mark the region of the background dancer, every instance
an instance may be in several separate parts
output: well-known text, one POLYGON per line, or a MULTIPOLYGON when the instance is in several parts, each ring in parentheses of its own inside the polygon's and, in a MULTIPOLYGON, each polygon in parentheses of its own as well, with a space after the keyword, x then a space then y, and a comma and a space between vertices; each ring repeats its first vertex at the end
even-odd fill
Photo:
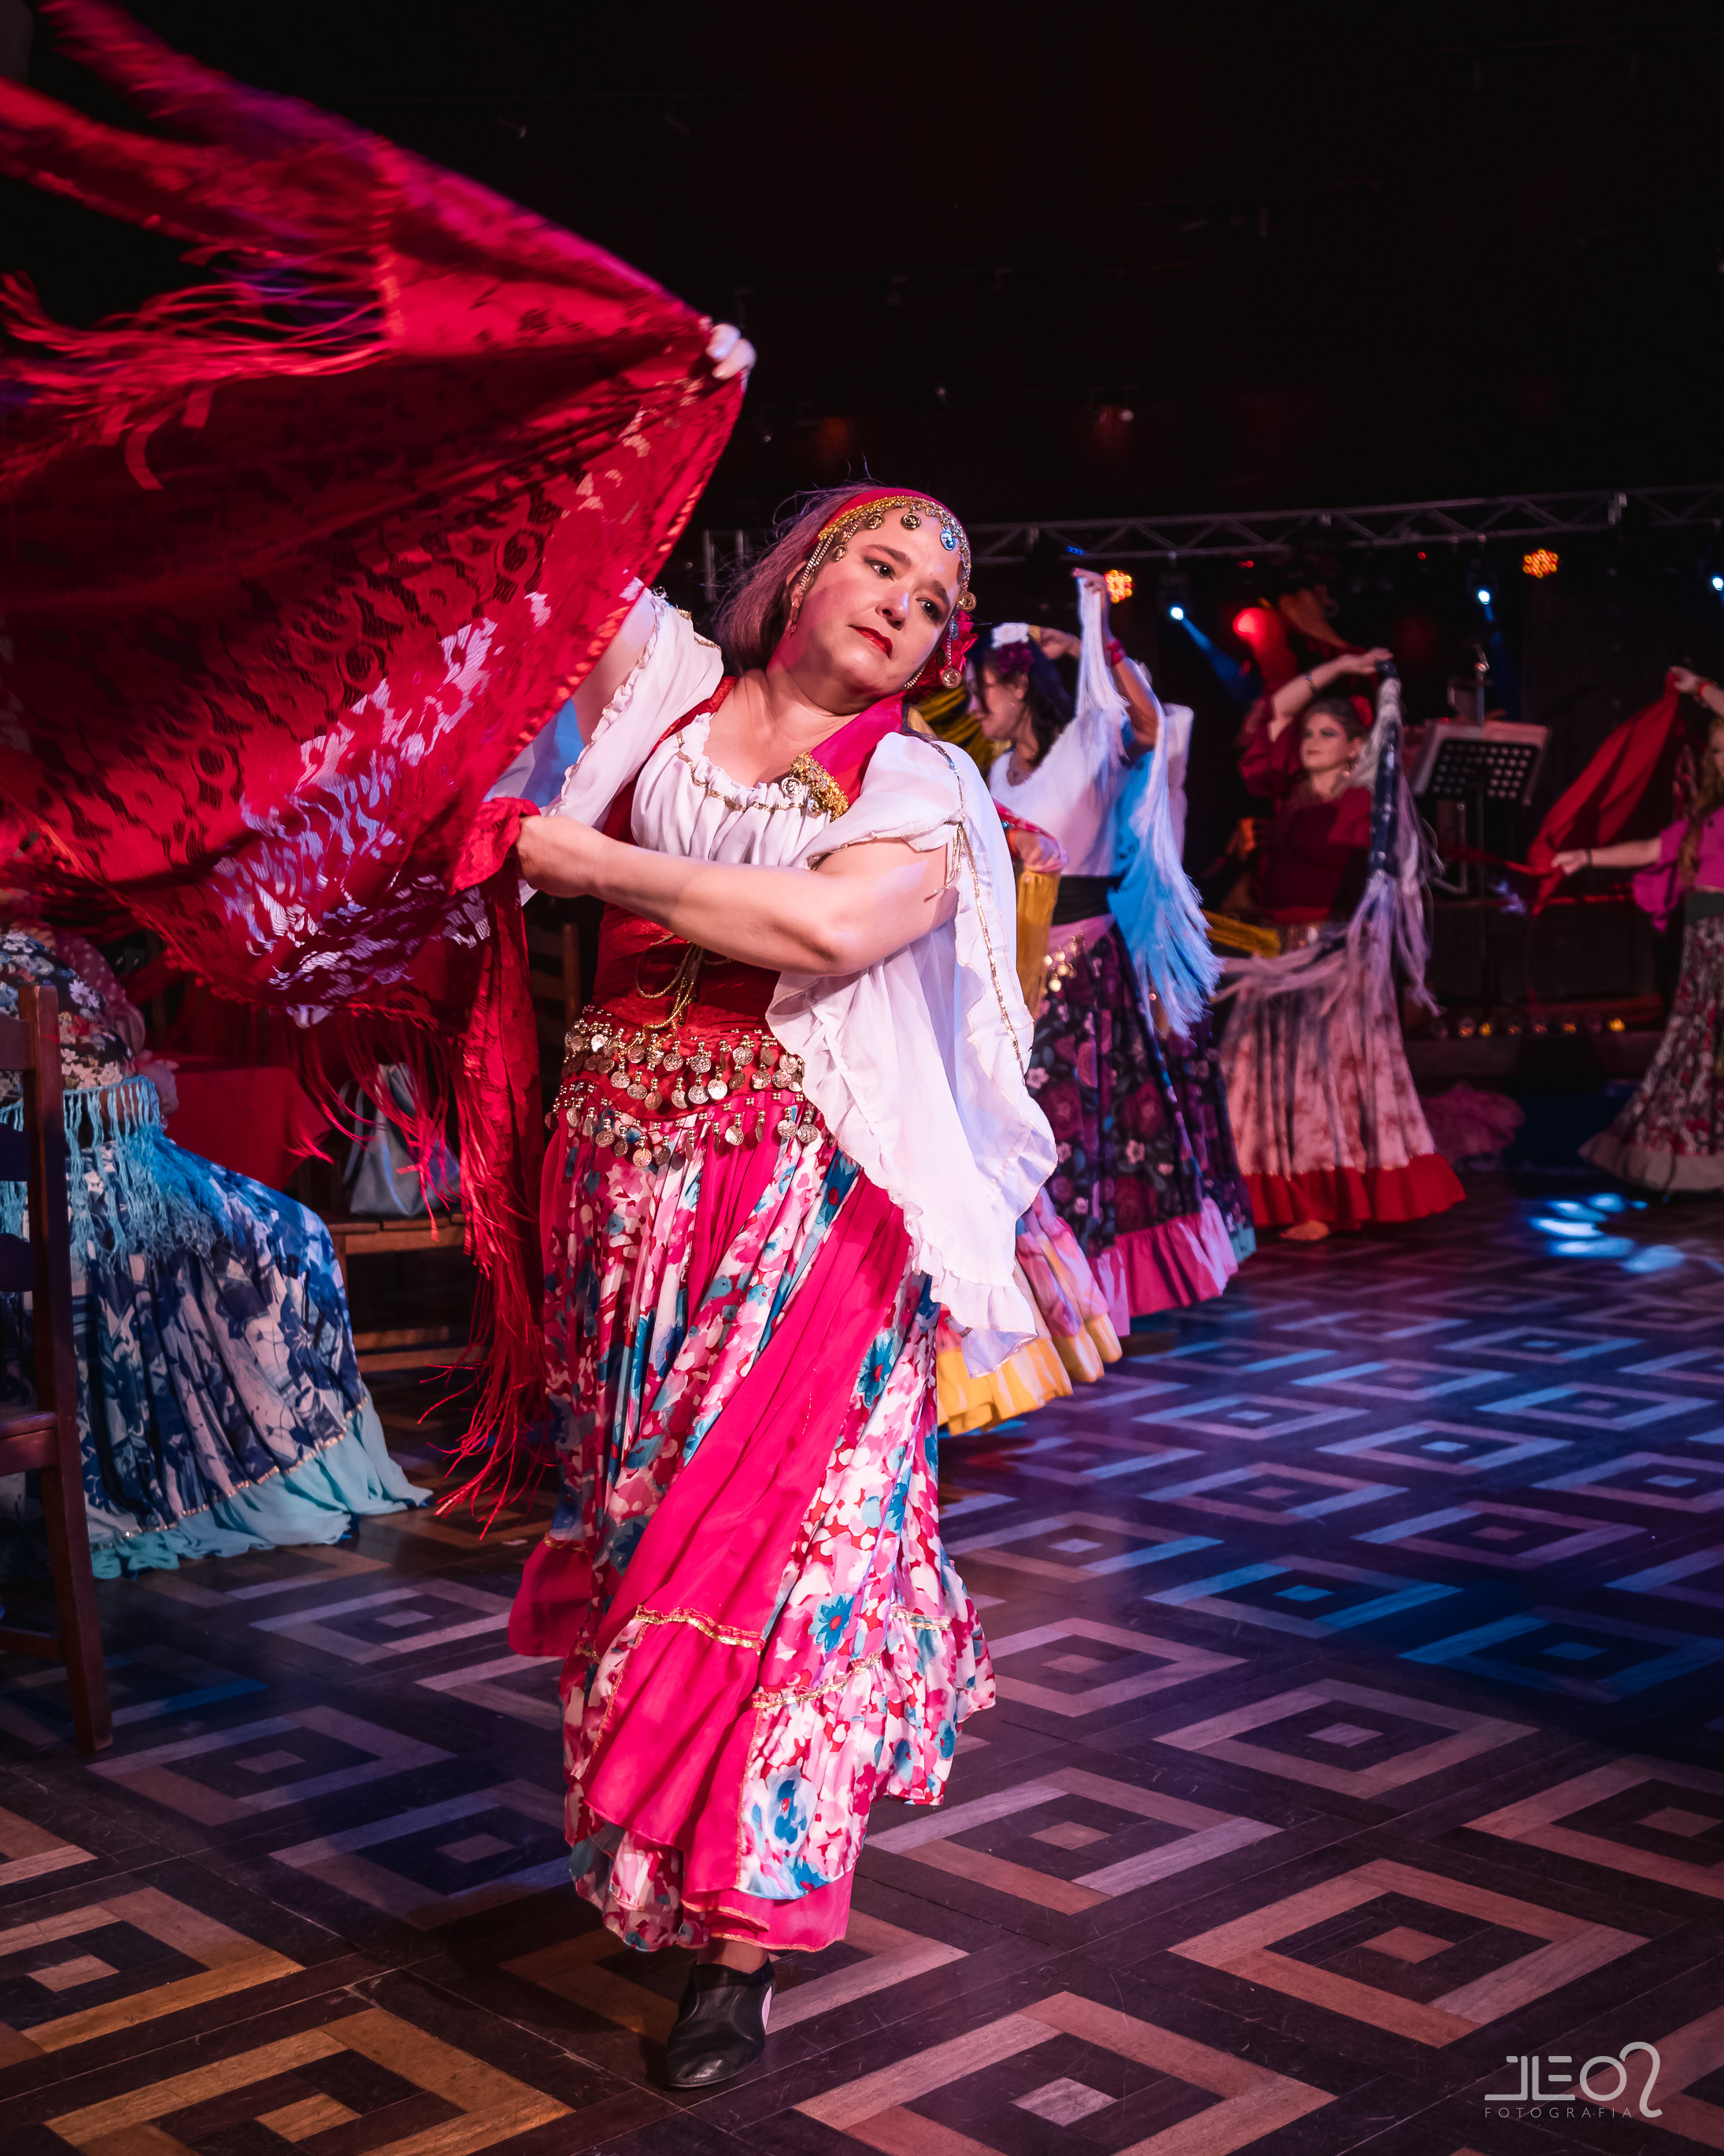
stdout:
POLYGON ((1054 1164, 1051 1138, 1022 1081, 1030 1025, 1011 965, 1011 871, 998 819, 968 758, 902 729, 905 690, 959 670, 968 636, 969 543, 950 511, 926 495, 880 490, 825 496, 802 515, 728 600, 718 624, 736 674, 670 605, 644 598, 577 697, 587 743, 552 814, 522 827, 521 866, 540 889, 606 900, 594 999, 572 1030, 545 1181, 546 1348, 565 1471, 557 1521, 527 1568, 511 1636, 522 1651, 564 1651, 570 1835, 577 1887, 630 1944, 700 1948, 665 2059, 672 2087, 714 2087, 760 2055, 777 1950, 822 1948, 843 1936, 869 1806, 879 1796, 939 1801, 962 1718, 993 1697, 976 1614, 938 1539, 933 1450, 935 1315, 943 1305, 980 1372, 1034 1332, 1013 1269, 1013 1228, 1054 1164))
MULTIPOLYGON (((1370 706, 1364 698, 1326 693, 1335 680, 1373 673, 1393 656, 1383 648, 1340 657, 1289 680, 1269 701, 1265 720, 1246 737, 1241 767, 1248 788, 1277 802, 1250 911, 1277 928, 1283 958, 1234 962, 1222 1057, 1239 1156, 1258 1227, 1281 1227, 1291 1240, 1311 1240, 1373 1220, 1408 1220, 1447 1209, 1465 1196, 1453 1170, 1434 1149, 1407 1061, 1390 968, 1356 963, 1342 932, 1365 897, 1373 840, 1374 759, 1370 706)), ((1391 796, 1375 812, 1398 826, 1396 937, 1422 988, 1424 947, 1419 831, 1398 763, 1391 796)))
POLYGON ((1131 1318, 1217 1296, 1255 1244, 1248 1199, 1238 1173, 1220 1067, 1207 1011, 1196 999, 1173 1024, 1162 987, 1141 985, 1143 952, 1133 949, 1109 902, 1120 850, 1120 809, 1134 770, 1157 747, 1164 725, 1190 721, 1183 709, 1165 714, 1147 679, 1108 634, 1106 583, 1095 572, 1077 571, 1085 639, 1092 641, 1104 690, 1083 697, 1076 715, 1047 647, 1080 655, 1080 639, 1040 631, 1041 649, 1024 624, 999 626, 972 663, 975 703, 983 733, 1006 747, 988 774, 996 802, 1054 835, 1069 856, 1054 907, 1045 984, 1029 1079, 1060 1141, 1060 1162, 1047 1194, 1094 1268, 1117 1330, 1130 1331, 1131 1318))
POLYGON ((1724 690, 1686 668, 1674 668, 1668 677, 1675 691, 1699 698, 1711 715, 1705 757, 1691 812, 1654 838, 1557 852, 1551 865, 1566 876, 1586 868, 1634 868, 1634 894, 1661 931, 1682 906, 1684 927, 1679 978, 1662 1042, 1638 1090, 1609 1127, 1581 1147, 1584 1156, 1615 1175, 1660 1193, 1724 1190, 1724 690))

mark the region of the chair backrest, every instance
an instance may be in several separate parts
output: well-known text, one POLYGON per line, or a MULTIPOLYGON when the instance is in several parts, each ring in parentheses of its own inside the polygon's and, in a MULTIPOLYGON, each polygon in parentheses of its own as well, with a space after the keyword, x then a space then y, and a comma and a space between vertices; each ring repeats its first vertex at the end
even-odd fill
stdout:
POLYGON ((23 1126, 18 1132, 0 1124, 0 1179, 25 1183, 29 1239, 0 1235, 0 1291, 32 1294, 35 1389, 38 1407, 70 1410, 76 1400, 76 1378, 71 1306, 66 1137, 64 1132, 57 994, 51 987, 28 984, 20 987, 18 1018, 0 1017, 0 1070, 21 1074, 23 1126))

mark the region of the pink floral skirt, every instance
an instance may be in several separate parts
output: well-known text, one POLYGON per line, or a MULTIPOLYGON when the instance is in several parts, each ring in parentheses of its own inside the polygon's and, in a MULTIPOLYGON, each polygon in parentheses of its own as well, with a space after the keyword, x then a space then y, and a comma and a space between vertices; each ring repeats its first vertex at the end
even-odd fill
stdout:
POLYGON ((690 1158, 645 1169, 560 1127, 545 1170, 546 1321, 549 1388, 562 1419, 562 1490, 553 1527, 529 1564, 510 1635, 521 1652, 564 1652, 565 1754, 572 1873, 577 1888, 626 1943, 647 1949, 723 1937, 813 1950, 842 1937, 870 1805, 884 1794, 932 1805, 942 1797, 961 1720, 993 1701, 992 1673, 973 1608, 938 1540, 933 1386, 936 1320, 896 1208, 832 1143, 726 1145, 716 1112, 690 1158))

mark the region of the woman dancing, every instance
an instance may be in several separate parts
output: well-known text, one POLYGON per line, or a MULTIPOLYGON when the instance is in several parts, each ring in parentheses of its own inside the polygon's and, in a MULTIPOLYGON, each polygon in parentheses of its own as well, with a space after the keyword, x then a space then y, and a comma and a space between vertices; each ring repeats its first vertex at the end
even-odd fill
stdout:
POLYGON ((1132 1318, 1218 1296, 1255 1243, 1249 1200, 1237 1167, 1221 1070, 1206 1010, 1180 1032, 1169 1024, 1160 993, 1142 993, 1133 953, 1109 903, 1116 865, 1118 811, 1134 771, 1157 746, 1166 716, 1147 680, 1107 634, 1106 583, 1094 572, 1077 571, 1086 634, 1104 650, 1112 696, 1088 699, 1077 716, 1049 652, 1081 655, 1080 639, 1018 624, 998 627, 973 665, 975 704, 983 734, 1004 747, 988 774, 996 803, 1054 836, 1068 855, 1052 915, 1044 1009, 1039 1014, 1029 1081, 1054 1128, 1061 1158, 1046 1194, 1093 1267, 1117 1330, 1129 1332, 1132 1318))
MULTIPOLYGON (((1373 674, 1393 655, 1381 648, 1340 656, 1285 683, 1249 721, 1240 763, 1247 787, 1277 803, 1266 850, 1252 891, 1251 916, 1275 927, 1285 953, 1325 945, 1338 955, 1322 973, 1285 970, 1285 959, 1235 963, 1230 1012, 1220 1050, 1239 1152, 1258 1227, 1280 1227, 1292 1241, 1317 1241, 1338 1227, 1418 1219, 1457 1204, 1465 1194, 1449 1164, 1436 1152, 1409 1071, 1388 968, 1358 973, 1339 957, 1343 930, 1365 892, 1374 800, 1366 751, 1373 720, 1366 698, 1332 692, 1336 681, 1373 674)), ((1417 843, 1410 801, 1402 793, 1403 906, 1418 907, 1417 843)))
POLYGON ((700 1949, 665 2058, 671 2086, 706 2088, 736 2073, 762 2051, 777 1950, 818 1950, 843 1936, 869 1806, 880 1795, 938 1803, 962 1721, 994 1696, 975 1611, 940 1543, 935 1507, 933 1386, 936 1311, 943 1305, 982 1371, 1035 1330, 1013 1270, 1013 1224, 1054 1164, 1052 1139, 1022 1079, 1030 1027, 1012 968, 1010 869, 998 820, 967 758, 902 729, 905 691, 959 669, 968 633, 969 543, 949 511, 922 494, 874 490, 824 495, 799 517, 727 602, 718 624, 735 673, 670 605, 642 598, 577 698, 587 746, 551 814, 521 829, 521 868, 538 889, 606 901, 593 1002, 573 1028, 544 1181, 546 1352, 565 1468, 561 1506, 524 1581, 511 1636, 529 1652, 563 1649, 572 1867, 578 1889, 630 1944, 700 1949))
POLYGON ((1678 693, 1696 696, 1711 713, 1706 758, 1691 812, 1653 838, 1557 852, 1552 864, 1566 876, 1588 867, 1634 869, 1634 895, 1662 930, 1681 904, 1685 923, 1679 979, 1663 1040, 1638 1090, 1608 1130, 1583 1144, 1583 1155, 1614 1175, 1660 1193, 1724 1190, 1724 689, 1686 669, 1676 668, 1668 678, 1678 693))

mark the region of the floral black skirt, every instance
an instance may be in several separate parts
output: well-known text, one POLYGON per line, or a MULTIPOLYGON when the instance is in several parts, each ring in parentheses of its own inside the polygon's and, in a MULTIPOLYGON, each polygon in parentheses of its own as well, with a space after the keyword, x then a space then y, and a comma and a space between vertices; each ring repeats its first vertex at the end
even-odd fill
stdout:
POLYGON ((1142 1008, 1122 937, 1114 927, 1090 942, 1072 938, 1049 965, 1046 1004, 1035 1031, 1028 1081, 1049 1118, 1058 1146, 1058 1163, 1046 1191, 1093 1265, 1116 1246, 1126 1254, 1131 1308, 1136 1314, 1218 1293, 1239 1258, 1254 1247, 1249 1197, 1239 1171, 1213 1031, 1207 1015, 1191 1036, 1162 1041, 1142 1008), (1194 1270, 1183 1255, 1175 1261, 1184 1284, 1167 1281, 1159 1293, 1139 1260, 1150 1257, 1162 1272, 1170 1243, 1188 1245, 1195 1234, 1206 1247, 1194 1270))

